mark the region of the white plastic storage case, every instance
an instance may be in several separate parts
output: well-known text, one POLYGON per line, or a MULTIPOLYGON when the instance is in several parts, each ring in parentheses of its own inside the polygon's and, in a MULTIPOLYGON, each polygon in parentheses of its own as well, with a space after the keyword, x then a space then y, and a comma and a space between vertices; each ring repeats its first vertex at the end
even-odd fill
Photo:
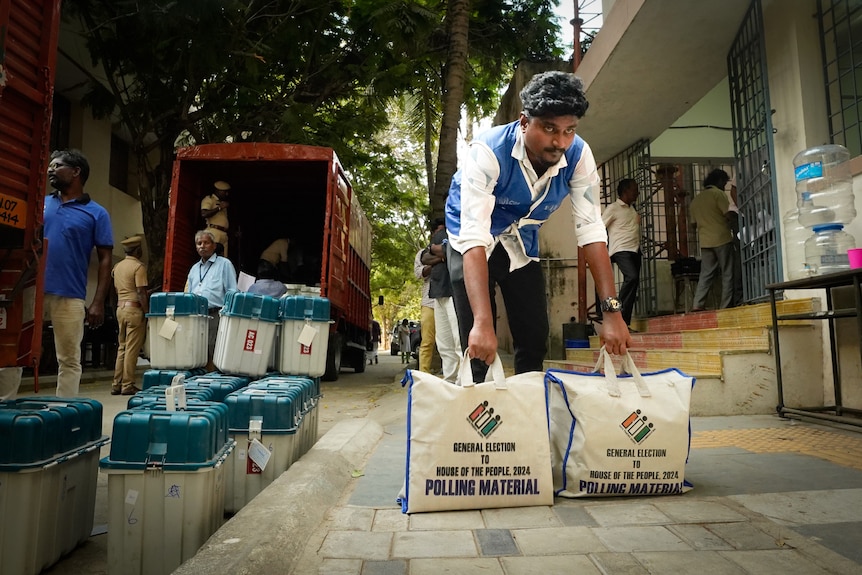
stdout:
POLYGON ((266 375, 276 337, 276 331, 279 321, 279 299, 268 296, 231 290, 226 294, 218 329, 213 360, 216 367, 222 372, 240 375, 257 376, 266 375))
POLYGON ((148 326, 148 340, 150 348, 150 363, 152 368, 158 370, 188 370, 206 366, 208 358, 208 340, 209 326, 208 301, 203 297, 195 294, 179 292, 163 292, 152 295, 149 301, 148 326))
POLYGON ((281 316, 282 324, 280 336, 280 344, 279 371, 284 374, 317 377, 322 376, 326 370, 326 361, 329 339, 330 303, 328 299, 316 296, 295 295, 281 298, 281 316), (310 342, 307 346, 304 342, 310 342))
POLYGON ((80 398, 29 397, 0 403, 0 488, 0 573, 34 575, 54 563, 89 538, 93 527, 98 471, 99 449, 110 440, 102 434, 102 405, 95 400, 80 398))
POLYGON ((283 473, 301 456, 298 433, 302 420, 301 405, 302 401, 301 390, 281 388, 275 390, 246 388, 229 394, 224 400, 228 407, 229 436, 237 442, 236 454, 226 464, 225 512, 234 513, 238 511, 283 473), (252 443, 255 439, 270 453, 263 469, 251 458, 252 443))
POLYGON ((206 541, 224 522, 224 463, 233 453, 235 442, 227 437, 227 410, 225 404, 201 402, 184 411, 166 411, 164 405, 148 404, 118 413, 114 420, 110 455, 100 460, 100 467, 108 474, 108 574, 169 574, 195 554, 206 541))

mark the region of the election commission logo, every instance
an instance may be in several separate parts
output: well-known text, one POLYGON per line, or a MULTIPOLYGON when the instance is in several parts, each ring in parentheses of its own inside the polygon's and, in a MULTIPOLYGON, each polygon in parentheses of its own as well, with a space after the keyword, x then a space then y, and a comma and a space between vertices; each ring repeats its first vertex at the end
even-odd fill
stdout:
POLYGON ((486 438, 490 436, 502 423, 501 416, 495 412, 494 408, 489 406, 489 402, 486 400, 477 405, 467 417, 467 420, 481 437, 486 438))
POLYGON ((648 421, 648 417, 639 409, 631 412, 625 420, 621 422, 620 426, 636 444, 641 444, 647 437, 651 435, 654 430, 654 424, 648 421))

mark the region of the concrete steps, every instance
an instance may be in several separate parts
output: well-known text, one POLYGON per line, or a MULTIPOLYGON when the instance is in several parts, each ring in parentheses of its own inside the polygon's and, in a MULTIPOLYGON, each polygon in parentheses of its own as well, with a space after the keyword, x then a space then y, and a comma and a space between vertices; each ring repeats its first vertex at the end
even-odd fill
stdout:
MULTIPOLYGON (((771 326, 771 311, 769 302, 726 309, 661 316, 638 321, 635 328, 640 332, 653 333, 668 333, 715 328, 737 328, 771 326)), ((804 313, 821 310, 819 298, 805 298, 780 301, 776 303, 779 315, 786 315, 798 313, 804 313)), ((802 319, 792 321, 782 321, 780 325, 786 325, 794 323, 805 323, 802 319)))
MULTIPOLYGON (((770 328, 766 326, 726 328, 716 328, 698 329, 691 331, 644 333, 632 333, 633 349, 640 350, 655 350, 659 349, 676 350, 741 350, 752 349, 769 351, 770 345, 770 328)), ((599 336, 590 336, 590 348, 599 349, 601 344, 599 336)), ((566 359, 574 360, 577 356, 568 353, 580 351, 576 349, 568 349, 566 359)))
MULTIPOLYGON (((633 348, 630 353, 637 367, 643 372, 657 371, 671 367, 679 369, 687 374, 703 376, 711 375, 716 376, 721 376, 721 363, 719 353, 705 353, 701 350, 663 349, 639 349, 633 348)), ((591 371, 599 359, 600 349, 596 348, 588 349, 570 349, 566 351, 567 358, 562 363, 583 367, 587 369, 579 369, 567 368, 576 371, 591 371)), ((615 364, 619 364, 619 359, 615 358, 615 364)))
MULTIPOLYGON (((675 368, 698 379, 692 399, 692 415, 774 414, 777 398, 771 312, 769 303, 761 303, 729 309, 663 316, 634 322, 633 344, 630 353, 640 371, 646 373, 675 368)), ((782 341, 782 363, 789 362, 802 355, 811 356, 813 365, 822 365, 820 322, 795 320, 779 322, 782 341)), ((600 354, 599 336, 592 336, 589 348, 567 348, 565 360, 547 360, 544 367, 579 372, 592 372, 600 354)), ((818 298, 777 301, 779 314, 803 313, 821 310, 818 298)), ((620 368, 620 358, 614 358, 616 366, 620 368)), ((810 398, 800 396, 799 401, 803 403, 810 398)))

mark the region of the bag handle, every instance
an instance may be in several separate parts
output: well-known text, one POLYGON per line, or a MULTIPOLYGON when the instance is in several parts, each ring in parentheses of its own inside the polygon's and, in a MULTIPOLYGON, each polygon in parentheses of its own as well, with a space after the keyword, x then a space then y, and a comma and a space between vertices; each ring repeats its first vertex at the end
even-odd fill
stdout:
MULTIPOLYGON (((475 385, 472 375, 471 362, 469 355, 469 348, 464 351, 461 359, 457 377, 456 384, 465 387, 471 387, 475 385)), ((499 354, 495 354, 495 358, 488 370, 486 374, 485 381, 489 381, 489 376, 494 383, 497 389, 507 389, 506 378, 499 354)))
MULTIPOLYGON (((600 352, 598 360, 593 371, 598 372, 603 371, 609 394, 612 397, 620 397, 621 395, 616 371, 612 360, 604 345, 602 346, 600 352)), ((641 397, 651 397, 651 393, 646 382, 636 366, 634 361, 627 349, 623 357, 621 367, 624 373, 629 373, 637 388, 638 392, 641 397)))

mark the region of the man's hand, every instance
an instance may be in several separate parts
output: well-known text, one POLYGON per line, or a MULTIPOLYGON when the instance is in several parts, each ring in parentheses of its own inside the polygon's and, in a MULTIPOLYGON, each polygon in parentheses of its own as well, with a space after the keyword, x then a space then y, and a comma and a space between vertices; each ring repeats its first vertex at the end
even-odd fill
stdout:
POLYGON ((631 336, 627 326, 622 318, 622 314, 618 312, 603 313, 602 325, 598 327, 601 342, 609 353, 617 355, 624 355, 632 344, 631 336))
MULTIPOLYGON (((599 298, 605 298, 609 296, 615 296, 614 279, 613 272, 607 249, 607 245, 603 242, 594 242, 583 247, 588 266, 596 284, 596 288, 599 298)), ((620 312, 604 312, 602 324, 599 334, 608 352, 614 354, 621 355, 626 353, 627 348, 631 346, 631 336, 620 312)))
POLYGON ((492 325, 488 326, 484 326, 475 322, 468 336, 468 346, 469 358, 478 359, 489 365, 492 364, 496 356, 498 343, 496 335, 492 325))
POLYGON ((424 251, 421 256, 420 260, 422 264, 428 266, 432 266, 445 261, 443 257, 439 255, 435 255, 433 249, 434 245, 428 250, 424 251))
POLYGON ((87 311, 87 320, 88 324, 91 329, 97 329, 103 325, 104 321, 104 304, 93 300, 87 311))
POLYGON ((97 246, 96 248, 99 264, 97 285, 93 300, 87 312, 88 320, 90 327, 94 329, 101 327, 104 322, 104 307, 111 281, 111 277, 112 247, 102 246, 97 246))
POLYGON ((487 257, 483 247, 475 247, 466 251, 463 255, 464 282, 472 312, 474 321, 468 337, 469 357, 483 361, 489 365, 493 362, 497 352, 497 338, 494 330, 493 315, 490 301, 487 257))

